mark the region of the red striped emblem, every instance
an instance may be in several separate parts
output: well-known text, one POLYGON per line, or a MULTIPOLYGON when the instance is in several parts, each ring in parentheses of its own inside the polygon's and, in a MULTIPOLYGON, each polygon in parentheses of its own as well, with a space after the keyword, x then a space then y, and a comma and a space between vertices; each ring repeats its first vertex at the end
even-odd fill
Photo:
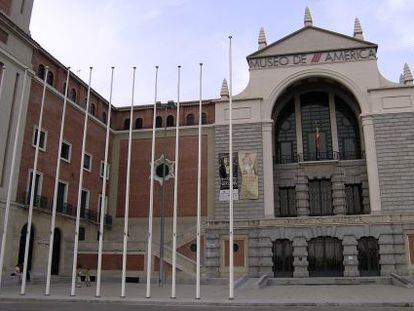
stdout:
POLYGON ((313 63, 317 63, 319 62, 322 55, 322 53, 315 53, 312 58, 311 62, 313 63))

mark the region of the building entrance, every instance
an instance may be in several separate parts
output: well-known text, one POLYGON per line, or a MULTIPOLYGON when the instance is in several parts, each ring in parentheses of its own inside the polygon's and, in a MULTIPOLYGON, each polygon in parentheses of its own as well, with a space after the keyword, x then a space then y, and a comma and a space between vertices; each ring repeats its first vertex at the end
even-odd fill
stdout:
POLYGON ((326 277, 343 276, 343 272, 344 268, 343 263, 343 253, 341 241, 339 239, 330 237, 319 237, 310 240, 308 248, 309 276, 314 277, 326 277))

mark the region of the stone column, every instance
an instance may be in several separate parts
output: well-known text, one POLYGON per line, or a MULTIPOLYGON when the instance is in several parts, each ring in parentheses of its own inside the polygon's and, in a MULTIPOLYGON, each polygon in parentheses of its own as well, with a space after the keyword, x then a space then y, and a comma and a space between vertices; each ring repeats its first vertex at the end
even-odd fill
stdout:
POLYGON ((207 230, 205 232, 205 262, 204 266, 203 271, 206 277, 219 277, 220 259, 220 248, 219 231, 207 230))
POLYGON ((307 256, 308 258, 307 243, 305 237, 295 237, 293 240, 293 251, 294 263, 293 261, 294 269, 293 275, 296 279, 297 278, 309 277, 308 265, 308 261, 307 256))
POLYGON ((363 128, 364 135, 366 156, 366 160, 368 176, 369 193, 370 203, 370 208, 372 213, 381 213, 381 202, 379 180, 378 168, 377 159, 375 138, 375 134, 372 115, 365 115, 361 116, 363 128))
POLYGON ((253 232, 249 232, 249 271, 248 273, 249 277, 259 277, 263 275, 273 276, 273 261, 272 242, 268 235, 265 231, 258 229, 253 232))
POLYGON ((297 92, 294 96, 295 112, 295 122, 296 126, 295 128, 296 132, 297 152, 298 161, 303 161, 303 144, 302 129, 301 116, 301 112, 300 97, 298 93, 297 92))
POLYGON ((357 247, 358 243, 355 237, 356 236, 346 235, 348 236, 344 236, 342 243, 343 247, 343 252, 344 260, 343 258, 344 272, 344 277, 356 277, 360 275, 359 273, 358 266, 358 252, 357 247))
POLYGON ((332 141, 333 155, 333 159, 339 159, 339 150, 338 135, 337 128, 336 111, 334 94, 333 93, 329 93, 329 107, 330 119, 331 131, 332 141))
POLYGON ((336 215, 342 215, 346 213, 346 197, 344 179, 344 175, 340 168, 336 168, 335 172, 332 177, 332 195, 333 209, 333 213, 336 215))
POLYGON ((299 170, 296 176, 297 180, 296 185, 296 197, 297 215, 300 216, 307 216, 310 214, 309 195, 308 177, 305 175, 300 171, 299 170))
POLYGON ((403 236, 402 227, 401 230, 397 230, 400 231, 395 235, 394 236, 394 248, 395 256, 394 254, 396 272, 400 275, 409 275, 409 273, 407 265, 407 258, 405 254, 405 245, 403 236))
POLYGON ((272 134, 273 122, 268 122, 266 123, 262 123, 262 129, 263 151, 263 171, 264 193, 264 216, 268 218, 274 218, 274 196, 273 169, 273 153, 272 134))
POLYGON ((393 235, 391 234, 384 234, 380 236, 379 241, 379 250, 381 270, 381 276, 388 276, 392 273, 396 273, 395 265, 394 250, 394 246, 393 235))

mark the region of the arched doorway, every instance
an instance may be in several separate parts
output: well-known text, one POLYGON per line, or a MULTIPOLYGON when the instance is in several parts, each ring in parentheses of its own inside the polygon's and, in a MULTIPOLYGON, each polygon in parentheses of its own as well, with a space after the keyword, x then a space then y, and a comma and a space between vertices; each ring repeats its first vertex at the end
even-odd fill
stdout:
MULTIPOLYGON (((25 248, 27 231, 27 224, 25 224, 21 230, 20 241, 19 245, 18 264, 19 266, 23 267, 24 261, 25 248)), ((35 233, 35 229, 33 225, 32 224, 31 231, 30 240, 29 244, 28 263, 27 267, 28 271, 31 271, 32 265, 33 246, 35 233)))
POLYGON ((310 240, 308 246, 308 264, 309 276, 314 277, 326 277, 343 276, 344 267, 343 264, 343 250, 341 241, 339 239, 331 237, 318 237, 310 240))
POLYGON ((61 242, 61 232, 58 228, 54 228, 54 238, 52 255, 52 259, 51 274, 54 275, 58 275, 59 273, 60 254, 61 242))
POLYGON ((358 268, 361 276, 380 276, 379 249, 378 240, 373 237, 364 237, 358 240, 358 268))
POLYGON ((273 267, 274 277, 293 277, 293 273, 294 269, 293 264, 293 244, 290 240, 286 239, 278 239, 273 242, 273 249, 272 247, 273 255, 273 267))

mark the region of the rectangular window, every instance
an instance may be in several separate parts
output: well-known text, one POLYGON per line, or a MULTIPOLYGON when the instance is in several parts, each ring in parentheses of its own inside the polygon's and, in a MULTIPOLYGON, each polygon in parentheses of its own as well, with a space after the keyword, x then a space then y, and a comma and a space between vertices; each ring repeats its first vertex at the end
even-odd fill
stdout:
POLYGON ((79 227, 79 231, 78 240, 80 241, 84 241, 86 236, 85 233, 85 228, 83 227, 79 227))
MULTIPOLYGON (((102 201, 102 194, 99 195, 98 204, 98 210, 97 221, 100 222, 100 218, 101 208, 103 202, 102 201)), ((105 215, 107 214, 108 201, 108 197, 106 195, 105 200, 104 216, 105 215)))
POLYGON ((65 209, 64 205, 66 204, 67 200, 67 184, 63 182, 59 182, 58 184, 58 188, 57 201, 56 210, 59 212, 63 212, 65 209))
POLYGON ((295 162, 295 160, 293 154, 293 143, 289 141, 290 142, 279 142, 279 160, 278 162, 282 164, 286 163, 290 163, 295 162))
MULTIPOLYGON (((46 131, 42 130, 41 129, 40 134, 39 149, 43 151, 46 151, 47 135, 46 131)), ((37 143, 38 129, 37 125, 34 130, 32 145, 34 147, 36 147, 37 143)))
POLYGON ((309 180, 309 189, 310 211, 310 215, 314 216, 333 215, 332 195, 331 190, 331 179, 315 179, 313 180, 309 180))
POLYGON ((279 190, 279 209, 276 214, 277 216, 286 217, 297 216, 296 206, 296 202, 295 187, 280 187, 279 190))
POLYGON ((86 153, 84 155, 84 163, 83 167, 85 170, 90 172, 92 169, 92 156, 90 154, 86 153))
POLYGON ((63 141, 62 143, 61 150, 61 159, 67 161, 65 162, 70 162, 71 160, 71 144, 70 144, 67 142, 63 141))
POLYGON ((89 190, 83 189, 81 195, 81 203, 80 216, 83 218, 85 218, 87 213, 86 211, 89 210, 89 204, 90 194, 89 190))
MULTIPOLYGON (((38 172, 37 171, 35 180, 34 197, 34 206, 39 207, 40 207, 41 200, 42 184, 42 174, 38 172)), ((32 185, 33 171, 30 171, 29 174, 28 178, 26 200, 25 204, 30 204, 32 185)))
POLYGON ((361 184, 346 184, 345 186, 346 200, 346 212, 348 215, 357 214, 362 214, 364 213, 363 209, 362 198, 362 189, 361 184))
MULTIPOLYGON (((101 160, 100 167, 100 177, 103 178, 104 174, 104 163, 106 162, 102 161, 101 160)), ((107 166, 106 177, 108 181, 109 178, 110 165, 108 162, 107 166)))

